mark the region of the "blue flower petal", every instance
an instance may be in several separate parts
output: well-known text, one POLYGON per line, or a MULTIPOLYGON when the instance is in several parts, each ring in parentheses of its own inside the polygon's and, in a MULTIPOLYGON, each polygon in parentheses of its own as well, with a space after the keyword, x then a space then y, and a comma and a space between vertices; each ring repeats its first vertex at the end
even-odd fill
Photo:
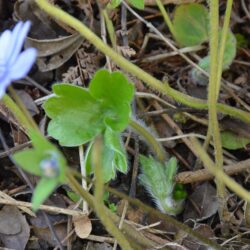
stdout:
POLYGON ((16 61, 10 69, 9 72, 11 80, 17 80, 22 78, 27 75, 32 66, 35 61, 37 53, 36 49, 32 48, 29 48, 27 49, 19 55, 16 61))
POLYGON ((10 54, 9 63, 10 65, 14 64, 17 58, 17 57, 21 50, 23 46, 24 42, 26 38, 31 25, 31 22, 29 21, 27 21, 21 25, 21 29, 19 31, 19 26, 15 32, 15 30, 14 28, 13 35, 12 39, 13 39, 15 43, 13 49, 11 56, 10 54))
POLYGON ((0 100, 4 95, 8 86, 10 85, 11 81, 8 74, 4 77, 5 78, 0 79, 0 100))
POLYGON ((11 41, 12 34, 10 30, 7 30, 3 32, 0 38, 0 65, 5 64, 7 58, 6 58, 8 50, 9 45, 11 41))
MULTIPOLYGON (((8 48, 6 52, 5 51, 6 55, 5 60, 7 64, 7 60, 8 62, 11 56, 14 52, 15 51, 18 38, 18 37, 23 25, 23 21, 22 23, 21 21, 17 23, 14 28, 11 34, 11 38, 8 44, 8 48)), ((20 51, 19 52, 20 54, 20 51)))

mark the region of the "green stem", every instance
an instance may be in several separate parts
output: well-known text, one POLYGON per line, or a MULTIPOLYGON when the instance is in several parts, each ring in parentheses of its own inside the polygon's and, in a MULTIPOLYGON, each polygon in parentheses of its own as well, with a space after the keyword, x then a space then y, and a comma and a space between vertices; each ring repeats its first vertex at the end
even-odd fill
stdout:
POLYGON ((223 25, 221 38, 219 52, 218 59, 217 72, 216 91, 217 99, 219 94, 220 88, 221 77, 223 69, 223 65, 224 55, 226 43, 227 35, 228 35, 230 19, 233 1, 234 0, 227 0, 226 13, 225 11, 224 23, 223 25))
MULTIPOLYGON (((108 46, 97 36, 90 30, 80 21, 71 16, 67 13, 51 4, 46 0, 36 0, 37 4, 45 11, 53 17, 70 26, 76 30, 98 49, 102 52, 108 56, 118 65, 124 69, 128 72, 134 75, 146 83, 151 87, 163 94, 167 95, 172 97, 179 102, 194 108, 207 109, 208 107, 207 103, 203 100, 196 98, 191 97, 175 90, 165 85, 161 82, 132 63, 128 61, 123 57, 117 53, 108 46)), ((246 122, 250 123, 250 116, 248 112, 240 111, 242 110, 235 109, 232 115, 246 122)), ((226 105, 220 104, 217 110, 225 114, 231 115, 231 107, 226 105)))
POLYGON ((172 23, 167 11, 166 10, 161 0, 156 0, 157 5, 159 9, 160 10, 163 17, 165 21, 165 22, 169 29, 172 35, 175 37, 175 31, 172 23))
POLYGON ((12 113, 17 119, 21 125, 27 132, 29 135, 29 131, 33 131, 34 129, 33 125, 30 122, 30 121, 25 115, 16 103, 6 94, 2 97, 1 101, 3 102, 3 103, 12 113))
POLYGON ((116 50, 117 47, 115 30, 112 22, 110 19, 106 8, 102 9, 100 6, 101 12, 102 16, 103 15, 106 25, 108 32, 112 45, 112 47, 116 50))
MULTIPOLYGON (((25 116, 27 121, 29 121, 30 126, 32 126, 34 130, 39 130, 34 120, 33 119, 25 106, 22 101, 16 93, 12 86, 9 86, 9 91, 12 96, 12 97, 18 106, 23 115, 25 116)), ((14 114, 15 116, 15 113, 14 114)))
MULTIPOLYGON (((209 111, 208 109, 209 117, 209 124, 208 131, 210 131, 213 137, 214 145, 214 150, 216 166, 217 170, 223 171, 223 157, 222 146, 221 142, 219 124, 217 118, 217 97, 216 93, 217 89, 218 72, 218 68, 217 64, 218 60, 218 44, 219 14, 219 7, 218 0, 210 1, 210 60, 210 72, 208 92, 208 103, 209 111)), ((223 182, 219 179, 217 179, 217 189, 218 195, 222 201, 224 196, 225 191, 223 182)))
POLYGON ((132 119, 129 120, 129 125, 135 130, 142 136, 143 136, 152 148, 155 153, 157 158, 162 162, 166 160, 166 154, 162 146, 150 132, 140 124, 136 121, 132 119))
POLYGON ((228 188, 232 190, 234 192, 240 197, 248 202, 250 202, 250 193, 246 190, 240 185, 231 178, 220 169, 218 169, 208 155, 204 150, 196 138, 192 138, 192 136, 190 139, 192 143, 194 148, 195 148, 197 157, 199 157, 203 162, 206 168, 218 179, 222 180, 228 188))
POLYGON ((101 137, 97 137, 93 145, 93 153, 92 160, 94 168, 94 172, 96 180, 95 181, 95 196, 94 194, 95 199, 94 202, 95 206, 95 210, 98 216, 107 230, 111 235, 113 235, 120 245, 122 249, 128 250, 132 250, 132 249, 129 243, 126 238, 109 217, 105 212, 104 208, 103 199, 104 181, 103 181, 101 165, 102 160, 102 156, 103 142, 101 137))

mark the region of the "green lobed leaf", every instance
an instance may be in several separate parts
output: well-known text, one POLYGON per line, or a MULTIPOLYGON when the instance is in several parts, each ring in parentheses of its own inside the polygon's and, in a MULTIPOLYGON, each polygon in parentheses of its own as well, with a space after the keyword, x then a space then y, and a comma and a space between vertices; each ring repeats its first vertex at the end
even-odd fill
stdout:
POLYGON ((48 132, 53 138, 57 139, 62 146, 78 146, 90 141, 96 136, 104 131, 106 127, 109 127, 120 132, 124 130, 128 124, 131 111, 130 103, 132 100, 134 92, 134 86, 128 82, 125 76, 119 72, 110 73, 106 70, 98 70, 89 85, 89 91, 80 87, 67 84, 57 84, 53 86, 54 96, 47 100, 44 104, 45 113, 51 118, 48 128, 48 132))
POLYGON ((106 70, 98 70, 95 75, 91 81, 89 87, 90 94, 101 102, 102 108, 108 111, 106 115, 105 120, 106 125, 117 131, 123 131, 126 127, 128 123, 131 111, 130 104, 132 100, 134 93, 134 87, 126 78, 123 74, 119 72, 115 72, 111 73, 106 70))
POLYGON ((247 145, 250 144, 250 138, 242 137, 241 137, 238 135, 229 131, 223 131, 221 134, 221 138, 222 146, 227 149, 232 150, 236 150, 242 148, 243 148, 247 145))
POLYGON ((54 190, 57 187, 58 183, 53 179, 45 178, 41 178, 34 191, 32 198, 32 208, 35 212, 39 207, 49 196, 54 190))
POLYGON ((173 24, 174 28, 174 36, 178 43, 182 46, 193 46, 198 45, 208 40, 209 34, 209 14, 208 9, 204 6, 200 4, 196 3, 192 3, 188 4, 183 4, 177 7, 174 14, 173 24))
POLYGON ((57 84, 53 86, 53 90, 56 96, 49 99, 44 103, 44 108, 46 113, 51 119, 48 128, 48 132, 53 138, 57 139, 62 146, 78 146, 83 144, 91 140, 105 128, 103 121, 104 120, 105 110, 101 109, 100 103, 93 98, 88 91, 80 87, 67 84, 57 84))

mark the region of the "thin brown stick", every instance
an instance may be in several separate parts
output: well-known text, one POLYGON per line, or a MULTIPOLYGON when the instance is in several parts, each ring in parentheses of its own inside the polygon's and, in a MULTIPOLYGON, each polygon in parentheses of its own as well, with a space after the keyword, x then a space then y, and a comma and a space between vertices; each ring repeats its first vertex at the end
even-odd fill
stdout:
MULTIPOLYGON (((40 205, 39 209, 42 210, 49 212, 59 213, 62 214, 74 216, 79 216, 83 215, 83 213, 78 211, 56 207, 44 205, 40 205)), ((13 200, 9 200, 1 198, 0 199, 0 204, 12 205, 13 206, 23 207, 32 208, 32 204, 28 202, 19 201, 13 200)))
MULTIPOLYGON (((188 171, 182 172, 177 175, 175 179, 175 181, 179 183, 186 184, 196 182, 204 181, 213 179, 215 177, 206 169, 201 169, 203 170, 192 171, 188 171)), ((244 171, 248 169, 250 169, 250 159, 247 160, 243 161, 242 161, 232 165, 225 166, 224 169, 225 173, 229 175, 234 175, 244 171)))

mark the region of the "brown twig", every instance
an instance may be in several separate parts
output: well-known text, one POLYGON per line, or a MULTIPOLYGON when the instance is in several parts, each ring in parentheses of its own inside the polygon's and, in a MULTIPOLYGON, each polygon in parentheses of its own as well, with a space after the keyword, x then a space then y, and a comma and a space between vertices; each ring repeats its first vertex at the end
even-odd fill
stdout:
MULTIPOLYGON (((209 180, 213 179, 215 177, 206 169, 201 169, 203 170, 192 171, 188 171, 182 172, 177 175, 175 179, 176 182, 180 183, 185 184, 202 181, 209 180)), ((243 161, 242 161, 232 165, 225 166, 224 169, 225 173, 229 175, 234 175, 246 170, 250 168, 250 159, 247 160, 243 161)))

